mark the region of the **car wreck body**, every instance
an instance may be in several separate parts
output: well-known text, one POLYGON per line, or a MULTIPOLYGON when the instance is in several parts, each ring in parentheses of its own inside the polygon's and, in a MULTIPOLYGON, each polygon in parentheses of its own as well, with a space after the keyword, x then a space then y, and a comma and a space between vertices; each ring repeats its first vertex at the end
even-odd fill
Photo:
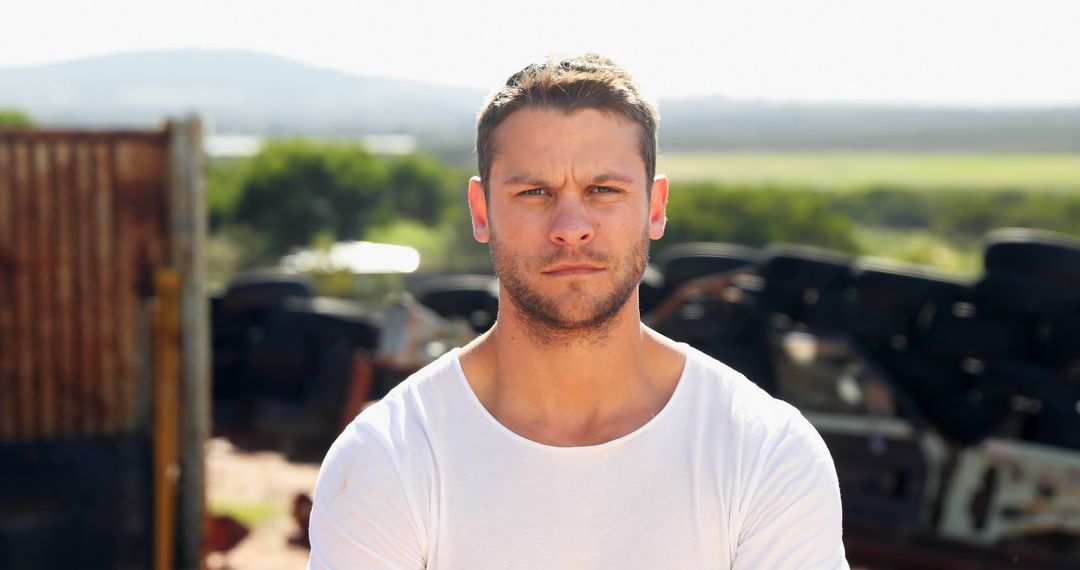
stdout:
MULTIPOLYGON (((985 274, 971 282, 938 274, 925 267, 905 266, 801 246, 774 245, 761 250, 724 244, 681 244, 661 253, 642 284, 643 319, 657 330, 724 361, 774 395, 796 405, 817 428, 834 456, 844 501, 845 539, 851 563, 873 568, 1076 568, 1080 561, 1080 294, 1080 244, 1063 236, 1024 230, 1008 230, 989 234, 985 274)), ((288 322, 295 337, 306 327, 325 332, 305 337, 314 354, 303 357, 320 364, 288 380, 298 388, 289 393, 301 407, 321 412, 327 437, 368 402, 449 349, 467 342, 495 322, 499 286, 491 275, 432 277, 387 307, 376 310, 311 305, 308 312, 336 322, 349 319, 366 332, 358 335, 295 319, 297 300, 280 303, 242 335, 228 318, 215 320, 215 348, 223 348, 216 373, 241 377, 250 372, 258 343, 277 338, 273 322, 288 322), (237 338, 246 344, 247 359, 234 357, 237 338), (251 328, 268 327, 252 336, 251 328)), ((268 380, 248 376, 244 389, 268 396, 268 380)))

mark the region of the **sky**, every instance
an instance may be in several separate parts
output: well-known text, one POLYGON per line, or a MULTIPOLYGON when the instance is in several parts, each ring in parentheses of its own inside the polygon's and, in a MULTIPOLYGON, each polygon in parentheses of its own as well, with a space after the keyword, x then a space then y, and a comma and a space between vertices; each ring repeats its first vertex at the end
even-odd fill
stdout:
POLYGON ((0 0, 0 66, 34 64, 117 52, 169 48, 235 48, 269 52, 316 65, 370 75, 390 76, 492 89, 525 64, 553 53, 601 52, 628 69, 652 98, 710 94, 778 100, 999 106, 1003 105, 1080 105, 1080 0, 749 0, 745 1, 649 0, 596 1, 584 0, 351 0, 94 0, 0 0))

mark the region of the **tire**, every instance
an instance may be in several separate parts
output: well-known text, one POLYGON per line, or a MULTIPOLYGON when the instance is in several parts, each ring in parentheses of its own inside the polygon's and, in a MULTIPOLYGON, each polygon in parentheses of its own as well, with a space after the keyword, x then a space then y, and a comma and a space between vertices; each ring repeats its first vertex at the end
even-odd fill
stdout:
POLYGON ((268 397, 299 402, 304 400, 306 384, 316 369, 318 345, 313 341, 310 330, 300 324, 296 318, 283 312, 277 316, 269 326, 257 328, 257 334, 253 334, 247 348, 244 370, 252 396, 268 397))
POLYGON ((789 245, 770 246, 765 251, 767 256, 762 272, 765 279, 765 297, 771 310, 784 313, 798 320, 802 318, 805 307, 816 304, 818 300, 833 294, 822 295, 823 290, 842 295, 845 288, 850 284, 852 258, 839 252, 823 249, 789 245))
POLYGON ((1042 364, 1029 360, 1000 358, 986 359, 982 376, 987 389, 1010 397, 1017 396, 1039 401, 1044 408, 1059 407, 1073 408, 1080 395, 1076 384, 1057 371, 1042 364))
POLYGON ((658 327, 658 331, 674 340, 687 343, 700 349, 716 341, 725 342, 753 338, 759 331, 761 316, 752 301, 731 301, 720 299, 710 299, 706 301, 691 301, 682 305, 672 317, 658 327))
POLYGON ((814 329, 822 330, 829 329, 846 329, 848 325, 845 315, 849 288, 828 288, 822 289, 814 288, 812 294, 804 295, 804 305, 799 316, 799 320, 814 329))
POLYGON ((246 314, 262 312, 279 306, 289 297, 311 297, 315 295, 315 289, 311 280, 305 276, 264 271, 256 271, 239 276, 230 282, 222 300, 222 310, 231 314, 246 314))
POLYGON ((1080 240, 1064 234, 1038 230, 1019 228, 1010 228, 990 232, 986 238, 987 244, 984 256, 984 265, 988 273, 1012 272, 1066 280, 1080 286, 1080 240))
POLYGON ((226 347, 234 347, 242 345, 245 341, 247 324, 245 319, 225 310, 224 305, 224 294, 218 294, 210 297, 210 320, 212 344, 215 348, 219 346, 226 347))
POLYGON ((1030 418, 1025 425, 1022 435, 1023 439, 1042 444, 1080 451, 1080 414, 1075 409, 1080 406, 1080 401, 1070 410, 1050 409, 1030 418))
POLYGON ((762 260, 762 253, 756 249, 738 245, 709 242, 693 242, 673 245, 665 249, 658 255, 657 262, 663 269, 665 289, 670 293, 679 286, 693 279, 748 266, 759 266, 762 260))
POLYGON ((845 323, 852 334, 860 339, 883 340, 899 335, 910 338, 916 331, 916 320, 928 308, 948 306, 964 298, 968 284, 962 281, 941 276, 923 268, 911 266, 900 267, 862 261, 853 266, 852 283, 845 306, 845 323))
POLYGON ((310 363, 301 375, 298 388, 292 393, 297 395, 308 409, 317 411, 326 417, 331 417, 340 411, 341 402, 347 392, 355 353, 360 350, 374 351, 377 347, 383 320, 382 313, 359 303, 330 297, 292 298, 286 302, 280 315, 282 321, 290 323, 295 330, 301 331, 311 353, 310 363))
POLYGON ((210 311, 211 319, 222 313, 223 309, 224 291, 218 290, 208 294, 207 298, 210 311))
POLYGON ((378 311, 355 302, 329 297, 313 297, 311 298, 294 298, 286 301, 282 311, 299 326, 308 330, 318 343, 326 344, 340 339, 345 341, 354 348, 364 348, 375 350, 382 325, 382 314, 378 311))
POLYGON ((852 283, 858 299, 870 302, 898 302, 915 308, 925 303, 948 304, 962 299, 971 283, 939 274, 927 267, 890 265, 867 261, 859 261, 852 267, 852 283))
POLYGON ((1033 326, 1020 323, 1009 323, 993 319, 978 313, 969 314, 962 309, 963 305, 955 305, 937 308, 927 326, 917 340, 918 344, 934 355, 950 358, 1003 356, 1012 357, 1026 357, 1032 354, 1035 344, 1035 330, 1033 326))
POLYGON ((1021 438, 1038 443, 1080 450, 1080 383, 1071 380, 1058 371, 1035 362, 1012 359, 999 359, 986 362, 985 377, 996 389, 1039 402, 1040 406, 1038 410, 1027 410, 1021 438))
POLYGON ((443 317, 450 318, 456 317, 467 320, 476 332, 484 332, 494 323, 498 313, 498 281, 493 275, 450 275, 430 279, 419 287, 416 294, 417 300, 443 317))
POLYGON ((752 341, 760 337, 762 325, 768 314, 764 309, 762 293, 765 284, 759 277, 751 275, 737 276, 721 297, 711 294, 685 302, 672 317, 658 326, 658 331, 675 340, 688 343, 702 350, 714 342, 752 341))
POLYGON ((917 350, 907 351, 884 349, 875 354, 878 361, 912 399, 929 422, 943 435, 963 445, 969 445, 977 443, 994 433, 1012 413, 1007 396, 984 387, 980 375, 965 371, 958 359, 940 358, 917 350))
POLYGON ((986 275, 974 285, 973 298, 976 307, 980 312, 1001 317, 1007 319, 1014 318, 1022 320, 1075 312, 1080 308, 1080 283, 1071 283, 1059 279, 1002 271, 998 271, 986 275))
POLYGON ((1051 321, 1046 336, 1039 342, 1039 353, 1044 361, 1067 376, 1072 381, 1080 384, 1080 313, 1055 316, 1051 321))

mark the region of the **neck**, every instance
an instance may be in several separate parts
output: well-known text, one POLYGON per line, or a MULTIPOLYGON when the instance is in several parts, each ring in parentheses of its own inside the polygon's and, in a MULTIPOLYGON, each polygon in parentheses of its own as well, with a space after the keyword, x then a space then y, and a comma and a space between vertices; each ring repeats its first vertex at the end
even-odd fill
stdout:
POLYGON ((569 331, 552 331, 539 328, 514 310, 503 310, 493 328, 462 351, 462 364, 470 383, 483 405, 504 425, 529 439, 554 445, 591 445, 617 438, 636 429, 646 422, 666 404, 678 380, 684 358, 672 342, 644 326, 640 321, 636 293, 610 321, 595 330, 569 331))

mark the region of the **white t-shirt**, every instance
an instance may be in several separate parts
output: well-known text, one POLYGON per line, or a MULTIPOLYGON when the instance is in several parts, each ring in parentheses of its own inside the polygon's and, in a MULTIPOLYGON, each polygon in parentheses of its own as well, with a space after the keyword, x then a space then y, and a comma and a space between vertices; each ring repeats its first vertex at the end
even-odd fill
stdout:
POLYGON ((429 569, 433 570, 733 568, 742 569, 847 569, 841 535, 841 504, 834 463, 820 436, 794 407, 773 398, 738 373, 685 344, 687 361, 674 393, 660 413, 632 433, 598 446, 554 447, 528 440, 503 426, 482 406, 465 378, 456 349, 424 368, 359 415, 331 446, 319 473, 310 525, 310 569, 429 569))

